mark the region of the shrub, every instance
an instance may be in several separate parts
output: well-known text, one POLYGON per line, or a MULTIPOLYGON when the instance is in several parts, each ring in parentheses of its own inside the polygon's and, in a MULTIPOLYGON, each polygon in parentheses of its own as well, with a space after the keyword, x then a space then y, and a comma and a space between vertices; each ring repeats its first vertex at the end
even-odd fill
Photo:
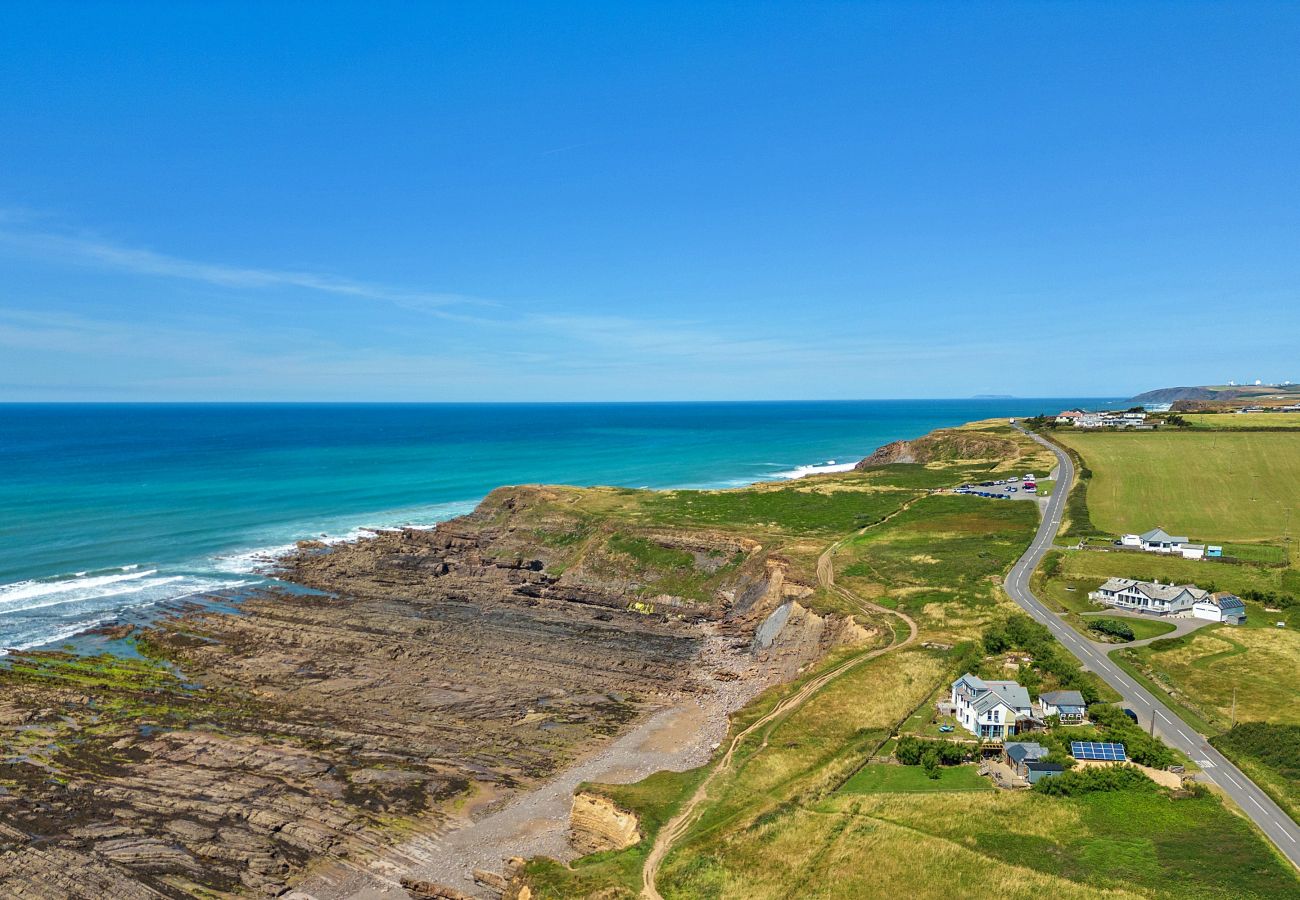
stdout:
POLYGON ((964 761, 969 751, 967 746, 953 741, 935 740, 927 740, 911 736, 902 736, 895 747, 895 757, 902 763, 908 765, 926 765, 925 758, 933 754, 935 765, 955 765, 964 761))
POLYGON ((1155 768, 1164 768, 1174 763, 1175 758, 1172 750, 1136 725, 1116 706, 1108 704, 1097 704, 1089 708, 1089 716, 1098 724, 1106 727, 1105 740, 1124 744, 1129 760, 1155 768))
POLYGON ((1060 551, 1054 550, 1050 550, 1045 556, 1040 567, 1045 577, 1052 578, 1060 574, 1063 564, 1063 555, 1060 551))
POLYGON ((1087 629, 1125 641, 1131 641, 1136 637, 1131 625, 1118 619, 1104 618, 1090 620, 1087 629))
POLYGON ((1212 738, 1210 742, 1221 751, 1236 752, 1254 758, 1278 771, 1285 778, 1294 782, 1300 782, 1300 725, 1257 722, 1245 722, 1237 725, 1229 731, 1212 738))
POLYGON ((1297 605, 1297 598, 1288 594, 1282 594, 1271 590, 1265 591, 1254 589, 1247 589, 1239 595, 1244 599, 1253 601, 1270 608, 1283 609, 1288 609, 1297 605))
POLYGON ((1033 790, 1049 796, 1076 796, 1089 793, 1132 790, 1145 791, 1158 791, 1158 786, 1139 769, 1126 765, 1073 768, 1058 775, 1045 778, 1035 784, 1033 790))

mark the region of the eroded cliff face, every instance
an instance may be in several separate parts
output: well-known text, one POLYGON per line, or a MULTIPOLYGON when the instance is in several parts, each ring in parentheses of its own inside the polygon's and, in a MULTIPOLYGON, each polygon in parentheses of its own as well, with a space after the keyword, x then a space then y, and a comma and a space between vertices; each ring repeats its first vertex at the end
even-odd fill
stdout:
POLYGON ((278 894, 314 859, 363 857, 381 850, 392 831, 437 830, 453 806, 487 802, 534 783, 644 712, 692 690, 700 680, 793 674, 838 640, 862 638, 851 625, 812 614, 796 602, 810 588, 785 582, 785 567, 760 543, 731 534, 608 523, 564 509, 563 497, 535 487, 495 493, 475 514, 428 531, 405 530, 332 547, 308 544, 284 562, 284 578, 328 593, 278 591, 249 598, 237 612, 193 609, 139 635, 141 647, 166 664, 76 660, 60 654, 20 654, 0 676, 0 824, 0 896, 126 898, 189 895, 197 888, 278 894), (701 656, 704 637, 730 644, 740 657, 701 656))
POLYGON ((620 808, 609 798, 593 793, 583 791, 575 794, 570 815, 570 844, 582 855, 608 850, 620 850, 638 843, 642 837, 636 815, 620 808))
POLYGON ((883 446, 857 464, 854 468, 860 471, 884 465, 900 463, 922 463, 964 460, 983 460, 1014 459, 1020 455, 1015 441, 985 432, 959 429, 940 429, 913 440, 899 440, 883 446))

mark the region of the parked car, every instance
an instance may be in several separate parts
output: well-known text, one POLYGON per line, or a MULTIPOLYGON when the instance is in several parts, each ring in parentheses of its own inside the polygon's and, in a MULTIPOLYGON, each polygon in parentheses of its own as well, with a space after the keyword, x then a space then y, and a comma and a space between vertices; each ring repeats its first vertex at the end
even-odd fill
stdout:
POLYGON ((1015 493, 1019 490, 1014 486, 1012 487, 1007 488, 1008 493, 1015 493))
POLYGON ((1122 712, 1135 723, 1137 723, 1138 719, 1137 715, 1134 710, 1126 707, 1122 708, 1122 712))

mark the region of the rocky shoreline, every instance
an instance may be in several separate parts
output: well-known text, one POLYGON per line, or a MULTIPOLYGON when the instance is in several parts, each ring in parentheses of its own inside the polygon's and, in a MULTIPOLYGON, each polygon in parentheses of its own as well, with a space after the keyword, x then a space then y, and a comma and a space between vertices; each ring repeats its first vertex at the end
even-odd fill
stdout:
MULTIPOLYGON (((129 636, 149 660, 82 659, 59 653, 17 654, 0 673, 0 894, 19 897, 182 897, 203 889, 279 895, 320 867, 384 873, 389 886, 405 873, 464 880, 465 864, 505 853, 509 828, 490 840, 481 824, 511 808, 509 799, 581 767, 669 711, 695 705, 704 712, 694 743, 673 757, 683 768, 708 758, 698 735, 721 735, 728 713, 765 685, 791 676, 834 644, 855 637, 851 623, 817 617, 795 602, 809 587, 785 583, 786 566, 760 541, 728 532, 608 523, 572 508, 579 495, 538 487, 497 491, 473 514, 428 530, 386 532, 332 547, 307 542, 281 562, 281 578, 322 592, 268 592, 245 601, 239 612, 193 609, 129 636), (422 841, 444 853, 402 853, 422 841), (457 840, 483 846, 473 861, 457 840)), ((651 753, 634 765, 616 751, 601 771, 624 770, 629 780, 668 757, 651 753)), ((560 852, 553 833, 535 847, 526 841, 515 853, 560 852)), ((347 891, 313 890, 303 896, 347 896, 347 891)))

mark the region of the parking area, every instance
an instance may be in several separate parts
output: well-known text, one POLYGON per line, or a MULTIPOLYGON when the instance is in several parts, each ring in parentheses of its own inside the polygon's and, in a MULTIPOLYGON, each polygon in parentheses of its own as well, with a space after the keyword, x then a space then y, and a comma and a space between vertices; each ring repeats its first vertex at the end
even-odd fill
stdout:
POLYGON ((954 489, 954 493, 971 495, 991 499, 1013 500, 1018 499, 1037 499, 1036 480, 1028 474, 1023 477, 1017 477, 966 484, 954 489))

